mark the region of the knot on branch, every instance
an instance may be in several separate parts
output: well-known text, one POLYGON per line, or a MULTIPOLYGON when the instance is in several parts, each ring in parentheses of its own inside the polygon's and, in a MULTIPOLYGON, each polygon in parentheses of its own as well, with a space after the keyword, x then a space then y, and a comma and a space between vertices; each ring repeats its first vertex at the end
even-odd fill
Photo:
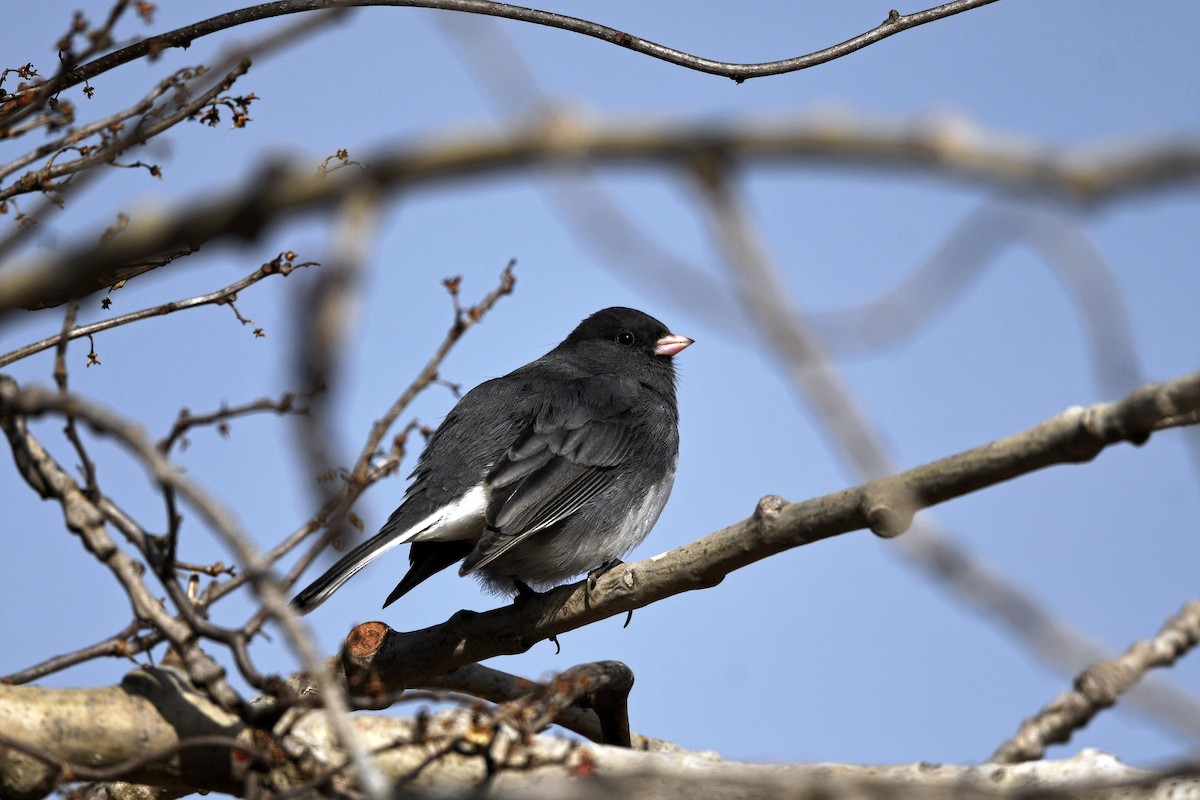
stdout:
POLYGON ((760 499, 754 511, 753 518, 760 523, 769 523, 776 519, 788 503, 785 499, 777 495, 766 495, 760 499))
POLYGON ((342 663, 348 686, 354 694, 365 695, 384 694, 387 690, 381 674, 374 664, 374 660, 382 650, 388 636, 392 631, 388 625, 379 621, 370 621, 359 625, 352 629, 345 640, 342 652, 342 663))
POLYGON ((915 505, 908 492, 891 486, 875 483, 866 485, 863 491, 860 506, 861 512, 870 530, 880 538, 893 538, 907 531, 912 523, 915 510, 915 505))

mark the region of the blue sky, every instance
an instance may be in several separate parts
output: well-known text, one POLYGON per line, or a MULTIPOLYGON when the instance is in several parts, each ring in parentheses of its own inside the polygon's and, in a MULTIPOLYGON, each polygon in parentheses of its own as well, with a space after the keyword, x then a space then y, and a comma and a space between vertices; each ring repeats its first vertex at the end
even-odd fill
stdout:
MULTIPOLYGON (((898 35, 823 67, 738 85, 561 31, 410 9, 365 9, 298 46, 260 60, 235 90, 260 95, 245 130, 181 125, 138 157, 162 164, 163 182, 139 170, 113 170, 46 223, 26 258, 99 234, 122 208, 135 214, 241 183, 268 158, 284 155, 313 166, 341 147, 365 162, 380 149, 519 122, 527 109, 493 102, 460 52, 507 38, 547 98, 587 120, 720 122, 774 120, 836 109, 889 123, 962 117, 987 130, 1065 149, 1200 132, 1200 5, 1184 1, 1129 6, 1105 0, 1005 1, 898 35)), ((563 636, 561 656, 547 642, 492 666, 536 678, 587 660, 622 659, 636 672, 630 720, 637 731, 745 761, 980 762, 1029 715, 1071 684, 961 599, 923 577, 888 543, 861 531, 775 557, 730 575, 718 588, 676 597, 637 612, 628 630, 616 618, 563 636)), ((542 172, 460 181, 392 197, 382 210, 335 405, 340 447, 348 464, 369 427, 422 366, 451 322, 442 277, 462 274, 464 298, 481 297, 510 258, 517 259, 518 288, 447 359, 442 376, 468 387, 540 356, 590 312, 609 305, 636 305, 698 343, 680 356, 681 458, 673 499, 636 559, 680 545, 748 516, 764 493, 799 501, 858 482, 767 346, 721 296, 702 306, 646 278, 644 265, 607 261, 563 223, 563 178, 542 172)), ((1196 592, 1200 474, 1180 430, 1138 447, 1115 446, 1091 464, 1049 469, 941 506, 928 515, 968 551, 1016 583, 1051 612, 1116 652, 1148 634, 1196 592)), ((966 291, 912 335, 880 349, 842 356, 838 368, 901 467, 909 467, 1019 431, 1067 408, 1121 395, 1098 380, 1077 306, 1055 271, 1030 246, 1012 245, 988 261, 966 291)), ((808 163, 749 165, 740 184, 798 307, 813 313, 853 307, 881 295, 916 270, 963 221, 996 201, 1027 211, 1041 201, 1003 196, 990 186, 910 171, 808 163)), ((72 388, 138 418, 159 437, 184 406, 198 412, 291 390, 295 302, 311 271, 247 289, 237 307, 268 333, 258 340, 225 308, 205 308, 103 333, 94 342, 103 365, 84 370, 85 344, 71 346, 72 388)), ((1104 259, 1125 302, 1142 374, 1159 381, 1200 367, 1200 197, 1194 184, 1087 208, 1049 206, 1104 259)), ((0 675, 111 634, 129 622, 129 608, 113 579, 18 478, 8 458, 0 460, 4 555, 0 573, 0 675)), ((607 0, 546 6, 708 57, 759 62, 808 52, 856 35, 881 21, 889 7, 868 1, 783 4, 607 0)), ((235 420, 228 438, 197 430, 179 461, 225 500, 262 547, 275 543, 310 514, 315 497, 285 419, 235 420)), ((313 261, 328 258, 330 223, 308 215, 238 250, 222 244, 116 292, 112 313, 85 301, 83 322, 220 288, 288 248, 313 261)), ((399 552, 362 573, 308 619, 326 652, 334 653, 351 624, 377 618, 404 630, 438 623, 460 608, 488 609, 500 602, 447 571, 382 613, 380 604, 405 566, 399 552)), ((621 167, 599 172, 598 183, 662 245, 729 287, 730 280, 687 181, 670 169, 621 167)), ((196 64, 281 23, 246 26, 98 78, 94 100, 75 99, 89 119, 133 102, 169 69, 196 64)), ((1197 745, 1118 707, 1051 755, 1095 745, 1134 763, 1159 763, 1197 745)), ((79 4, 99 19, 107 6, 45 0, 0 28, 2 66, 54 64, 53 44, 79 4)), ((107 442, 95 442, 102 485, 147 520, 161 520, 161 503, 140 469, 107 442)), ((0 352, 58 330, 60 315, 32 314, 0 327, 0 352)), ((357 509, 369 529, 378 528, 404 492, 399 476, 374 487, 357 509)), ((109 660, 55 675, 46 685, 109 685, 129 666, 109 660)), ((230 560, 194 517, 185 526, 187 560, 230 560)), ((125 37, 193 22, 196 4, 163 4, 149 29, 127 20, 125 37)), ((434 425, 454 402, 450 391, 434 386, 410 411, 434 425)), ((296 665, 278 637, 254 648, 261 669, 291 671, 296 665)), ((51 382, 48 352, 7 370, 21 381, 51 382)), ((1200 697, 1200 667, 1194 654, 1166 677, 1200 697)), ((36 426, 64 462, 72 463, 55 421, 36 426)), ((214 611, 225 622, 241 620, 248 605, 235 600, 214 611)), ((36 139, 0 143, 0 161, 7 161, 36 139)), ((238 7, 211 1, 205 14, 238 7)))

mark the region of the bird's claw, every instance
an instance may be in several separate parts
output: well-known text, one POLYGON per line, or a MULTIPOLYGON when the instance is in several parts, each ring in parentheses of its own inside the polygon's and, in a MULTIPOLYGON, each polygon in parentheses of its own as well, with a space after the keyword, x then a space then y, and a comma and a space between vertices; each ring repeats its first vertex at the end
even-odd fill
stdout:
POLYGON ((620 559, 612 559, 589 571, 587 577, 586 592, 589 598, 591 593, 595 591, 599 578, 613 568, 623 563, 620 559))
POLYGON ((514 597, 514 604, 524 602, 535 597, 539 596, 540 593, 531 588, 529 585, 518 579, 512 578, 513 583, 516 589, 514 597))

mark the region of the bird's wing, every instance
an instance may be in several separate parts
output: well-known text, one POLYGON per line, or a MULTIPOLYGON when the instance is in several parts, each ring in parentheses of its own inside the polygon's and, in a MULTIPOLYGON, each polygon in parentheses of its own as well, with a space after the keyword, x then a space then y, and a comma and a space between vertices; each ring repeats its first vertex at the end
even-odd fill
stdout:
POLYGON ((634 380, 613 375, 601 375, 570 380, 546 395, 539 412, 512 445, 493 466, 485 481, 489 498, 486 516, 488 528, 459 571, 465 575, 480 569, 529 536, 569 517, 616 481, 622 465, 626 463, 639 434, 631 409, 642 387, 634 380))

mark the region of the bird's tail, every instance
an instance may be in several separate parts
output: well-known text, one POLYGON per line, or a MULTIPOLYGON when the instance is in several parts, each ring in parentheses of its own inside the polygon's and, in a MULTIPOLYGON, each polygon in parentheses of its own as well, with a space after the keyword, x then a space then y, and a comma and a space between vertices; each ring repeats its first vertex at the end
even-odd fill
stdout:
MULTIPOLYGON (((478 485, 458 497, 429 511, 432 501, 411 496, 392 515, 378 534, 353 549, 292 600, 292 605, 301 613, 307 613, 317 607, 360 570, 376 558, 401 544, 424 541, 449 542, 477 539, 484 524, 487 494, 483 486, 478 485)), ((446 553, 458 553, 460 559, 467 551, 458 548, 437 548, 437 556, 427 565, 423 556, 420 561, 388 599, 389 603, 425 578, 453 562, 444 560, 446 553), (434 563, 439 564, 431 571, 424 571, 434 563)))
POLYGON ((320 577, 293 598, 291 605, 301 613, 307 613, 317 607, 359 571, 376 558, 397 546, 410 540, 413 532, 403 529, 398 529, 389 525, 376 535, 360 544, 344 556, 320 577))

